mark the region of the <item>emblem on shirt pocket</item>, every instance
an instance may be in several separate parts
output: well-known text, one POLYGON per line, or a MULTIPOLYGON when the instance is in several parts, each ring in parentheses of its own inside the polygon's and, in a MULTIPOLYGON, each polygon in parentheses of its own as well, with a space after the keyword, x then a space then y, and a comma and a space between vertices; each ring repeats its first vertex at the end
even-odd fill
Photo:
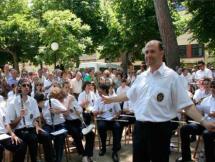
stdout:
POLYGON ((30 119, 33 119, 33 114, 30 114, 30 119))
POLYGON ((157 96, 157 101, 160 102, 164 100, 164 94, 163 93, 159 93, 157 96))

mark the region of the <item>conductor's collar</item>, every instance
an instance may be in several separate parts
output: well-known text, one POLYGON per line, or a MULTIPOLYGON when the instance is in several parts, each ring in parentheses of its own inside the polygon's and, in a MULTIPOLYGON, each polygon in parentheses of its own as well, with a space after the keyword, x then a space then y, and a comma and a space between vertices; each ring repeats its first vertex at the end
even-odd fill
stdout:
MULTIPOLYGON (((160 69, 158 69, 155 71, 154 71, 153 75, 157 75, 158 74, 162 76, 165 74, 165 68, 166 66, 164 62, 163 62, 161 66, 158 68, 160 69)), ((151 74, 150 69, 151 68, 148 68, 147 73, 147 75, 151 74)))

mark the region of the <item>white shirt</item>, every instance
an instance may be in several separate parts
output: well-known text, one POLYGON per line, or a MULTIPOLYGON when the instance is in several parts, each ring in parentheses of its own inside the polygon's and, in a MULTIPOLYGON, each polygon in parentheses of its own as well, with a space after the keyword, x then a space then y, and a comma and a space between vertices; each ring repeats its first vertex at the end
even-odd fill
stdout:
POLYGON ((78 94, 82 92, 82 81, 80 78, 79 82, 76 78, 73 78, 70 82, 71 87, 73 91, 73 93, 78 93, 78 94))
POLYGON ((183 74, 183 72, 180 76, 182 83, 186 89, 189 89, 189 83, 193 82, 192 81, 192 76, 189 72, 185 77, 183 74))
MULTIPOLYGON (((24 121, 22 118, 16 127, 15 129, 19 129, 23 128, 27 126, 28 127, 34 127, 33 125, 33 121, 40 116, 40 114, 36 100, 32 97, 28 96, 27 100, 25 101, 23 101, 23 108, 27 110, 25 116, 24 115, 26 125, 24 125, 24 121)), ((10 121, 12 121, 16 119, 16 118, 20 116, 20 112, 22 108, 21 100, 20 95, 17 95, 14 99, 9 101, 8 104, 8 106, 6 110, 6 114, 8 117, 10 121)))
POLYGON ((201 111, 204 112, 204 116, 206 117, 206 120, 211 121, 215 121, 215 118, 213 117, 209 117, 208 114, 214 112, 215 112, 215 98, 211 95, 209 96, 204 99, 203 100, 200 105, 197 105, 196 108, 201 111))
POLYGON ((8 99, 12 98, 16 96, 16 95, 12 90, 10 92, 9 90, 7 97, 8 95, 8 99))
POLYGON ((195 79, 198 80, 206 78, 210 78, 213 79, 211 70, 207 68, 203 69, 205 70, 198 70, 195 75, 195 79))
POLYGON ((121 86, 117 88, 116 94, 118 95, 122 94, 126 94, 129 88, 130 87, 126 86, 124 88, 121 86))
POLYGON ((188 96, 186 91, 182 85, 180 81, 180 77, 176 72, 169 68, 163 63, 159 69, 152 74, 149 69, 146 71, 139 75, 127 93, 127 96, 130 101, 133 108, 135 114, 136 120, 141 121, 147 121, 158 122, 169 121, 177 116, 177 110, 181 109, 193 104, 192 100, 188 96))
POLYGON ((44 82, 45 93, 46 95, 50 93, 52 83, 53 82, 48 79, 47 78, 44 82), (47 89, 45 88, 50 87, 47 89))
POLYGON ((133 109, 131 105, 130 101, 125 101, 123 105, 123 110, 126 110, 130 112, 133 112, 133 109))
POLYGON ((101 98, 100 98, 96 100, 94 108, 93 112, 94 111, 100 111, 104 112, 99 116, 106 119, 112 119, 115 115, 117 113, 121 111, 121 109, 119 103, 103 104, 105 103, 103 103, 101 98))
POLYGON ((196 101, 194 102, 198 102, 202 99, 210 95, 212 93, 206 93, 205 90, 201 89, 197 89, 194 94, 193 99, 196 101))
MULTIPOLYGON (((73 120, 81 118, 77 115, 76 111, 80 113, 82 113, 83 110, 81 106, 80 106, 74 96, 73 99, 71 103, 68 108, 73 111, 68 114, 70 115, 66 115, 65 118, 65 119, 69 120, 73 120)), ((68 105, 68 100, 69 96, 72 96, 70 95, 69 95, 65 98, 64 103, 66 105, 68 105)))
POLYGON ((0 134, 7 133, 7 129, 5 127, 6 125, 10 123, 10 122, 5 112, 4 111, 2 105, 0 108, 0 134))
MULTIPOLYGON (((65 121, 64 117, 62 113, 56 114, 54 114, 53 118, 53 122, 52 124, 52 119, 50 109, 49 111, 50 106, 49 104, 49 100, 47 100, 44 105, 44 108, 42 108, 42 114, 44 119, 46 123, 46 124, 51 125, 53 124, 56 125, 64 123, 65 121)), ((52 108, 53 108, 61 110, 65 110, 66 112, 66 108, 59 100, 52 98, 51 100, 51 104, 52 108)))
POLYGON ((96 100, 96 96, 94 92, 90 91, 89 93, 86 93, 86 91, 84 91, 80 93, 78 99, 78 104, 81 105, 84 101, 88 100, 89 102, 88 110, 89 108, 89 110, 93 110, 94 105, 96 100))

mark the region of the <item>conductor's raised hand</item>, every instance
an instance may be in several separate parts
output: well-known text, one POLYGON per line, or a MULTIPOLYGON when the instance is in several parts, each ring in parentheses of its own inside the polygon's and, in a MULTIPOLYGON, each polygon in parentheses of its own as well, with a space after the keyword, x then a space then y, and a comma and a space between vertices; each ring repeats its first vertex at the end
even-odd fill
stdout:
POLYGON ((101 98, 102 96, 102 102, 106 104, 109 104, 113 102, 111 98, 112 97, 102 95, 101 98))

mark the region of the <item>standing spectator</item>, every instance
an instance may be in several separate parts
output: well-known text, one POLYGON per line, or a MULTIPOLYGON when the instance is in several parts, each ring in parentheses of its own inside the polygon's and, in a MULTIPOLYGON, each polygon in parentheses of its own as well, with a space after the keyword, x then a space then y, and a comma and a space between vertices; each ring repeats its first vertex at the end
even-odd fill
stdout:
POLYGON ((136 78, 134 69, 129 69, 128 74, 127 80, 128 84, 128 85, 132 85, 132 84, 135 80, 136 78))
POLYGON ((12 84, 13 84, 17 85, 18 79, 17 81, 18 74, 16 70, 14 69, 12 69, 10 70, 11 76, 7 81, 7 83, 11 88, 12 84))
POLYGON ((45 80, 46 79, 44 75, 43 74, 43 69, 39 69, 38 72, 38 76, 41 83, 42 81, 43 85, 45 80))
POLYGON ((9 65, 7 64, 5 64, 3 68, 4 76, 6 79, 7 80, 11 77, 9 65))
POLYGON ((208 69, 203 61, 199 61, 198 64, 199 69, 196 73, 195 76, 195 80, 200 80, 205 78, 209 78, 212 79, 213 77, 212 78, 212 73, 210 69, 208 69))
POLYGON ((184 86, 184 88, 189 89, 189 84, 192 83, 192 77, 187 68, 182 68, 182 72, 180 76, 181 76, 182 83, 184 86))
POLYGON ((145 71, 147 68, 146 64, 143 62, 142 61, 140 68, 141 69, 137 71, 137 75, 138 75, 145 71))
POLYGON ((44 82, 45 95, 47 98, 47 96, 50 92, 53 80, 54 77, 52 73, 49 73, 47 78, 44 82))
MULTIPOLYGON (((127 80, 126 79, 122 79, 120 87, 119 86, 116 92, 117 96, 118 95, 126 94, 129 89, 129 87, 127 85, 127 80)), ((122 111, 123 107, 124 102, 122 102, 120 104, 121 109, 122 111)))
POLYGON ((76 73, 76 77, 72 79, 70 83, 71 85, 71 87, 73 91, 73 93, 76 99, 78 99, 79 94, 82 92, 82 83, 83 85, 82 80, 82 75, 79 71, 76 73))

